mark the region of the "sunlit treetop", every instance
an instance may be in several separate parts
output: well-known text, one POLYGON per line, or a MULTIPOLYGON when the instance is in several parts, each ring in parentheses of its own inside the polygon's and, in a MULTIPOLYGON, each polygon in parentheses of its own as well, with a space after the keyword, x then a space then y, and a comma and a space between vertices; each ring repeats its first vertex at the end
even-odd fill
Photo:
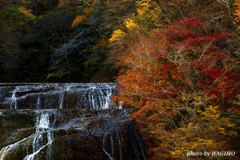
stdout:
POLYGON ((235 23, 239 22, 240 18, 240 1, 236 1, 234 4, 236 7, 234 14, 236 17, 235 19, 235 23))
POLYGON ((24 7, 18 7, 18 10, 22 12, 22 14, 23 12, 25 16, 33 20, 37 17, 36 16, 32 14, 32 10, 28 10, 24 7))

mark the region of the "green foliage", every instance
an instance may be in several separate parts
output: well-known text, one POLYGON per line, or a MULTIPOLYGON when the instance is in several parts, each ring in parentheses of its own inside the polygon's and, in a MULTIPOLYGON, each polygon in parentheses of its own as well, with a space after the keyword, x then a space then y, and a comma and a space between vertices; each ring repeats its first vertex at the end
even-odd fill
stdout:
POLYGON ((20 12, 18 8, 14 7, 10 7, 5 9, 1 11, 0 12, 0 16, 6 19, 8 19, 7 22, 12 23, 12 24, 16 22, 22 22, 24 19, 24 15, 21 11, 20 12))
POLYGON ((63 71, 59 71, 56 73, 52 73, 48 74, 47 79, 53 77, 61 78, 67 74, 70 74, 70 71, 62 70, 63 71))
POLYGON ((48 7, 50 7, 52 5, 53 1, 54 0, 37 0, 37 2, 43 4, 43 6, 48 7))
POLYGON ((100 69, 103 65, 103 58, 100 56, 95 55, 91 56, 91 58, 85 62, 85 68, 89 68, 90 71, 95 71, 100 69))
MULTIPOLYGON (((31 19, 31 17, 30 17, 25 13, 18 8, 16 7, 8 7, 10 8, 6 8, 0 11, 0 16, 5 19, 5 22, 9 25, 5 25, 4 27, 6 30, 10 27, 9 26, 13 28, 19 29, 25 31, 29 30, 31 29, 28 23, 26 23, 26 19, 31 19)), ((16 30, 18 34, 20 32, 16 30)))
POLYGON ((30 4, 32 2, 28 1, 18 1, 17 0, 16 5, 24 5, 25 6, 30 4))
POLYGON ((38 22, 42 20, 46 15, 41 15, 36 18, 36 22, 38 22))

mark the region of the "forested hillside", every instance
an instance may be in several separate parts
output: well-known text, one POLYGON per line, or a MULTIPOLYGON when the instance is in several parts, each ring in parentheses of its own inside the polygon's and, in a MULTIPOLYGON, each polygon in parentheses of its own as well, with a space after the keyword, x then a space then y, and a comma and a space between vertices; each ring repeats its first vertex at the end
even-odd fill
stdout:
POLYGON ((121 2, 114 2, 112 5, 102 1, 69 1, 47 0, 2 0, 0 3, 0 25, 1 45, 0 50, 1 58, 1 71, 0 82, 82 82, 113 81, 111 74, 115 76, 117 72, 112 63, 110 64, 106 61, 109 51, 107 46, 111 37, 112 31, 118 28, 126 15, 132 14, 134 7, 134 3, 128 3, 119 8, 121 2))
POLYGON ((121 28, 114 31, 110 41, 114 52, 111 56, 116 57, 117 64, 122 67, 116 80, 119 84, 118 91, 119 95, 113 98, 116 102, 120 101, 126 106, 130 108, 136 108, 136 112, 132 114, 141 128, 148 150, 149 159, 239 159, 239 78, 239 1, 223 0, 183 0, 157 1, 146 0, 136 2, 134 14, 124 21, 127 32, 121 28))
POLYGON ((141 131, 146 147, 149 159, 240 159, 240 147, 239 126, 240 122, 239 95, 240 69, 239 71, 240 47, 240 1, 235 0, 89 0, 2 0, 0 4, 0 82, 116 82, 120 85, 117 89, 119 95, 112 98, 117 102, 121 101, 124 105, 136 111, 132 115, 141 131), (232 155, 223 151, 231 151, 232 155), (208 156, 202 154, 209 152, 208 156))

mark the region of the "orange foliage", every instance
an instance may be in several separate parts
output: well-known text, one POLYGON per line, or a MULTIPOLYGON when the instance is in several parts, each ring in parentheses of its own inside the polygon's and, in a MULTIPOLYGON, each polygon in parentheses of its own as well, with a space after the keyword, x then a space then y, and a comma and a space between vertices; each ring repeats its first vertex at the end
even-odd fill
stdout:
POLYGON ((79 0, 59 0, 58 5, 60 7, 64 8, 71 9, 75 8, 76 4, 80 3, 79 2, 79 0))
POLYGON ((236 7, 234 15, 236 16, 235 21, 235 23, 239 22, 240 18, 240 1, 236 1, 234 4, 236 7))
POLYGON ((76 27, 77 25, 86 20, 87 20, 87 17, 84 15, 80 15, 82 16, 77 16, 73 22, 72 24, 72 28, 76 27))
POLYGON ((219 109, 208 104, 215 102, 217 98, 225 101, 236 96, 234 89, 240 79, 240 76, 229 68, 224 66, 225 60, 230 59, 230 55, 225 52, 221 52, 217 45, 221 38, 231 35, 227 33, 214 34, 206 35, 200 32, 203 21, 199 18, 189 18, 175 24, 167 29, 156 32, 154 36, 148 37, 140 35, 135 32, 130 32, 128 42, 126 46, 126 51, 118 55, 118 64, 123 67, 117 78, 117 82, 120 83, 118 89, 118 96, 113 99, 120 101, 126 106, 137 108, 136 112, 131 115, 142 124, 145 131, 155 136, 157 146, 152 149, 155 154, 154 159, 169 158, 178 158, 183 157, 186 152, 192 150, 202 150, 204 146, 208 149, 223 149, 231 146, 219 146, 221 137, 228 136, 236 133, 229 130, 223 127, 232 123, 226 118, 220 119, 219 109), (207 132, 209 136, 202 136, 202 131, 207 124, 207 132), (184 134, 188 134, 190 137, 184 138, 184 134), (199 135, 194 134, 199 131, 199 135))
POLYGON ((90 14, 93 10, 93 8, 87 8, 85 9, 84 9, 83 13, 86 15, 90 14))
POLYGON ((108 42, 108 38, 106 36, 102 35, 101 35, 98 41, 98 42, 95 46, 94 45, 92 49, 97 53, 98 52, 102 49, 107 46, 108 42))

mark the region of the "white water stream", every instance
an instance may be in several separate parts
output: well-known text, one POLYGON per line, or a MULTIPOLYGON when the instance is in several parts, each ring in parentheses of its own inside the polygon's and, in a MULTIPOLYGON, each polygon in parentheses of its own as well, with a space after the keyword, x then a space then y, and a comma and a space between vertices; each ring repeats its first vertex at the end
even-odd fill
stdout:
MULTIPOLYGON (((60 131, 68 134, 68 132, 74 130, 81 133, 84 132, 90 136, 98 136, 103 138, 100 144, 103 152, 110 160, 116 160, 116 155, 120 155, 117 159, 123 160, 123 157, 122 138, 118 132, 122 131, 122 126, 125 122, 131 120, 127 117, 128 113, 121 105, 110 107, 113 103, 110 97, 115 94, 116 83, 104 83, 98 84, 92 83, 88 84, 72 83, 68 83, 66 84, 46 84, 20 85, 9 87, 10 93, 11 96, 5 98, 0 104, 8 105, 10 110, 14 109, 16 111, 20 110, 32 112, 33 111, 36 120, 35 127, 35 133, 12 144, 7 145, 0 150, 0 160, 3 160, 13 152, 15 148, 22 145, 27 149, 24 150, 26 157, 22 160, 39 160, 43 152, 46 152, 44 159, 48 160, 52 159, 52 147, 58 135, 54 133, 60 131), (120 108, 119 115, 112 116, 108 110, 114 110, 120 108), (102 125, 89 127, 93 123, 100 121, 102 125), (72 108, 77 110, 77 112, 71 112, 72 108), (117 149, 114 148, 118 145, 117 149), (69 118, 68 114, 71 115, 69 118)), ((136 159, 145 160, 144 152, 140 140, 135 130, 130 136, 136 136, 138 137, 132 138, 132 147, 136 155, 136 159)), ((0 116, 4 115, 2 111, 0 116)))

